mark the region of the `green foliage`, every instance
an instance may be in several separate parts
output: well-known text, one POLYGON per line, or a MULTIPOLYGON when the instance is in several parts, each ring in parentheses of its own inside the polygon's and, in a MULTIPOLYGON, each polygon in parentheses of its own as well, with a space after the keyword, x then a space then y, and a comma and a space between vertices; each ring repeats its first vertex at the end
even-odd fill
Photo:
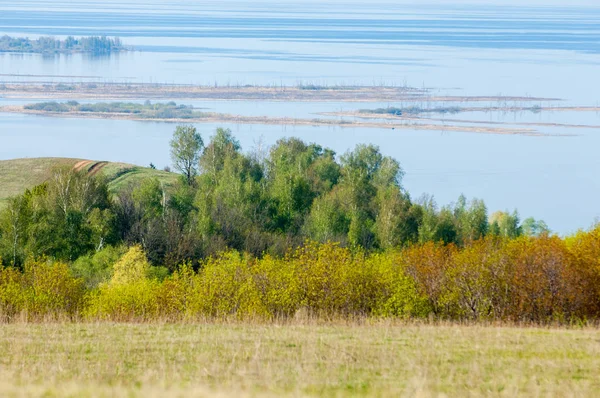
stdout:
POLYGON ((29 260, 25 263, 23 272, 19 272, 14 268, 0 268, 0 314, 7 320, 14 319, 18 316, 30 320, 39 320, 49 318, 57 318, 63 316, 72 317, 80 313, 83 308, 85 291, 82 280, 74 277, 65 263, 45 260, 29 260))
POLYGON ((32 110, 48 112, 67 112, 71 109, 67 105, 59 103, 55 101, 45 102, 25 105, 24 108, 27 110, 32 110))
POLYGON ((522 235, 522 228, 520 224, 518 212, 516 210, 511 213, 499 211, 494 213, 490 216, 490 230, 494 236, 498 236, 511 238, 515 238, 522 235))
POLYGON ((159 314, 159 306, 158 297, 160 290, 160 274, 153 271, 147 259, 145 254, 140 246, 133 246, 114 264, 112 276, 108 282, 101 284, 98 290, 92 292, 89 299, 89 304, 85 312, 86 316, 103 319, 109 319, 114 321, 131 320, 146 320, 156 318, 159 314))
POLYGON ((113 243, 116 238, 114 231, 112 205, 106 184, 102 179, 92 177, 68 168, 57 168, 53 172, 50 180, 44 184, 27 191, 23 195, 11 199, 7 208, 0 212, 0 253, 15 266, 21 266, 28 255, 39 257, 45 255, 60 259, 73 261, 95 249, 99 250, 106 244, 113 243))
POLYGON ((119 247, 107 246, 96 252, 79 257, 71 266, 71 270, 76 277, 82 278, 85 282, 86 287, 92 289, 109 280, 113 273, 113 266, 124 253, 124 247, 119 247))
POLYGON ((535 236, 535 237, 550 233, 551 232, 549 228, 546 223, 542 220, 537 220, 531 217, 529 217, 523 221, 521 226, 522 234, 525 236, 535 236))
POLYGON ((418 114, 424 113, 455 114, 460 112, 463 110, 459 107, 444 107, 422 108, 418 106, 410 106, 401 108, 395 107, 391 107, 371 109, 363 109, 359 111, 360 113, 375 114, 386 115, 401 116, 405 114, 413 115, 418 114))
POLYGON ((10 52, 43 53, 45 54, 54 53, 89 52, 94 53, 106 53, 117 52, 126 50, 119 38, 112 39, 104 36, 100 37, 98 36, 84 37, 77 39, 72 36, 67 37, 65 40, 59 40, 52 37, 41 37, 35 40, 27 38, 16 38, 5 35, 0 37, 0 52, 10 52))
MULTIPOLYGON (((22 271, 12 267, 0 268, 0 313, 7 321, 21 317, 33 320, 82 316, 90 320, 136 321, 220 318, 259 319, 284 319, 292 317, 398 317, 408 319, 431 317, 452 320, 533 322, 540 323, 599 319, 600 309, 598 282, 600 278, 600 228, 564 239, 553 236, 506 238, 491 237, 468 243, 462 248, 430 242, 376 253, 352 250, 333 243, 324 244, 309 242, 282 257, 266 256, 258 258, 235 251, 227 251, 201 262, 196 272, 188 261, 170 275, 163 269, 150 266, 145 254, 139 246, 133 246, 112 265, 113 274, 109 281, 85 288, 83 280, 74 276, 65 263, 43 260, 26 262, 22 271)), ((86 261, 99 263, 115 255, 108 248, 104 254, 86 261)))
POLYGON ((170 144, 171 150, 171 157, 174 167, 185 176, 188 185, 192 185, 195 177, 198 172, 198 165, 201 153, 204 146, 201 136, 193 126, 177 126, 170 144))
MULTIPOLYGON (((330 150, 292 138, 280 140, 264 157, 245 154, 229 130, 218 129, 206 147, 195 127, 178 126, 171 144, 172 156, 182 174, 177 182, 166 183, 154 173, 142 174, 131 185, 123 184, 113 197, 105 178, 95 175, 99 162, 77 171, 71 166, 53 169, 44 183, 9 200, 0 214, 0 255, 6 267, 1 275, 0 304, 9 318, 25 312, 38 316, 81 313, 91 319, 136 320, 220 317, 283 319, 302 314, 328 317, 351 316, 437 317, 441 319, 544 321, 555 319, 595 318, 600 312, 600 251, 596 232, 582 233, 565 241, 550 236, 544 222, 528 219, 521 225, 517 213, 496 212, 488 219, 486 204, 460 196, 457 202, 439 209, 431 196, 414 203, 402 186, 403 171, 399 163, 371 145, 360 145, 339 158, 330 150), (87 288, 87 299, 84 310, 81 297, 87 288), (56 286, 44 275, 56 275, 56 286), (26 259, 50 258, 38 262, 26 259)), ((113 182, 137 171, 120 167, 107 171, 113 182)))

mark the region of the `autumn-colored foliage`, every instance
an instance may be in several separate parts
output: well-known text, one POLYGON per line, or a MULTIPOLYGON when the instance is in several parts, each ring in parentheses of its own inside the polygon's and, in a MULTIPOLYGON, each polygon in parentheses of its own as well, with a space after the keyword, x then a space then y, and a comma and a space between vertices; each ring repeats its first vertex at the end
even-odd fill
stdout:
POLYGON ((460 247, 429 242, 398 249, 370 253, 342 247, 338 244, 309 242, 281 257, 266 255, 260 258, 230 250, 197 264, 185 263, 164 279, 156 278, 141 247, 133 246, 112 266, 112 277, 98 286, 85 289, 83 282, 72 275, 67 264, 45 260, 29 260, 22 271, 9 267, 0 269, 0 312, 6 321, 25 314, 29 319, 62 316, 79 316, 90 320, 137 321, 218 318, 234 318, 284 319, 300 315, 318 317, 399 317, 407 319, 432 317, 447 320, 531 322, 536 323, 598 320, 600 312, 600 227, 564 239, 544 234, 539 237, 487 237, 460 247))

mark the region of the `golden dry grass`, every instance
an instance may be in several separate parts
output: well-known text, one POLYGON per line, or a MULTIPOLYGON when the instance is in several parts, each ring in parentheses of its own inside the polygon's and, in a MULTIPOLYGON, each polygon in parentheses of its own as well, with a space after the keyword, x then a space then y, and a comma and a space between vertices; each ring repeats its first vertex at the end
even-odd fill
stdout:
POLYGON ((9 396, 336 396, 594 396, 600 389, 600 331, 593 329, 578 330, 441 325, 421 325, 378 322, 367 324, 334 324, 320 325, 308 322, 296 322, 292 324, 126 324, 88 323, 70 324, 0 324, 0 396, 9 396))

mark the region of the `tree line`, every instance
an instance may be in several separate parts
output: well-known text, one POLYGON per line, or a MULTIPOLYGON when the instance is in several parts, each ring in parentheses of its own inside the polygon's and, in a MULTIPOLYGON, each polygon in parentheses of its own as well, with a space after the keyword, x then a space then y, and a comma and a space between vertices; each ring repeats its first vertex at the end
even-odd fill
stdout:
POLYGON ((338 243, 343 247, 372 251, 405 247, 418 243, 432 242, 462 246, 488 236, 515 238, 522 235, 536 236, 550 232, 544 222, 528 219, 521 223, 517 212, 496 212, 490 216, 484 202, 476 199, 468 201, 463 195, 453 204, 439 208, 431 196, 414 201, 402 185, 403 172, 398 161, 382 154, 377 146, 360 145, 339 157, 332 150, 294 138, 281 139, 268 151, 256 149, 245 154, 230 130, 218 129, 206 144, 194 126, 178 126, 171 142, 172 165, 181 173, 180 181, 171 188, 157 178, 144 179, 138 184, 111 194, 104 178, 65 168, 55 169, 47 182, 9 200, 8 206, 0 212, 0 255, 5 265, 22 267, 28 257, 37 258, 44 256, 58 260, 72 262, 111 247, 140 245, 153 265, 173 270, 184 261, 194 262, 230 249, 260 257, 265 254, 281 256, 309 241, 338 243))
POLYGON ((38 53, 65 53, 76 52, 107 53, 116 52, 125 50, 120 38, 111 38, 104 36, 95 36, 76 38, 70 35, 64 40, 57 39, 53 37, 43 37, 33 40, 28 38, 16 37, 12 37, 4 35, 0 37, 0 52, 15 52, 38 53))

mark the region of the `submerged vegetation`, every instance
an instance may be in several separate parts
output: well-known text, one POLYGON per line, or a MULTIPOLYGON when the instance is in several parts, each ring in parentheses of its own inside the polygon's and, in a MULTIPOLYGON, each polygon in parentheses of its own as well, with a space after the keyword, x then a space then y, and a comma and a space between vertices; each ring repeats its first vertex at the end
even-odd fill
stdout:
POLYGON ((551 236, 545 223, 530 218, 521 223, 517 212, 496 212, 490 216, 483 201, 461 198, 454 204, 439 208, 431 197, 413 201, 401 185, 403 172, 398 161, 382 155, 377 147, 363 144, 339 157, 331 150, 293 138, 283 139, 268 151, 257 149, 245 154, 229 130, 219 129, 206 144, 194 127, 180 125, 173 136, 171 150, 174 166, 182 175, 178 183, 168 187, 156 178, 145 179, 111 194, 104 179, 92 173, 70 168, 55 169, 48 181, 13 198, 0 213, 0 254, 5 268, 0 272, 0 312, 10 319, 25 314, 32 318, 63 315, 93 319, 136 320, 230 317, 287 318, 304 311, 315 316, 335 317, 360 316, 542 322, 565 322, 599 319, 600 311, 600 267, 600 228, 565 238, 551 236))
POLYGON ((445 107, 423 108, 416 106, 412 106, 408 107, 404 107, 400 108, 396 107, 391 107, 371 109, 360 109, 358 113, 387 115, 400 116, 408 114, 409 115, 414 115, 424 113, 434 113, 447 114, 445 113, 455 114, 460 112, 463 110, 459 107, 445 107))
POLYGON ((360 114, 385 115, 395 116, 427 114, 457 114, 462 112, 477 111, 487 112, 490 111, 515 112, 524 112, 528 111, 534 113, 539 113, 544 109, 539 105, 526 106, 513 104, 512 105, 506 104, 499 106, 470 107, 448 106, 424 107, 415 105, 403 107, 397 107, 389 106, 385 108, 367 109, 362 109, 357 112, 360 114))
POLYGON ((0 52, 40 53, 47 54, 85 52, 90 53, 110 53, 114 52, 127 51, 119 38, 109 38, 105 36, 94 36, 77 38, 70 36, 63 40, 56 39, 52 37, 43 37, 33 40, 26 38, 16 38, 5 35, 0 37, 0 52))
POLYGON ((76 101, 70 101, 63 103, 52 101, 25 105, 23 109, 43 112, 64 113, 74 112, 81 113, 123 114, 134 116, 138 118, 157 119, 187 119, 202 118, 208 114, 194 110, 193 106, 178 104, 174 102, 160 103, 153 103, 146 101, 143 103, 121 102, 103 102, 87 104, 81 104, 76 101))

